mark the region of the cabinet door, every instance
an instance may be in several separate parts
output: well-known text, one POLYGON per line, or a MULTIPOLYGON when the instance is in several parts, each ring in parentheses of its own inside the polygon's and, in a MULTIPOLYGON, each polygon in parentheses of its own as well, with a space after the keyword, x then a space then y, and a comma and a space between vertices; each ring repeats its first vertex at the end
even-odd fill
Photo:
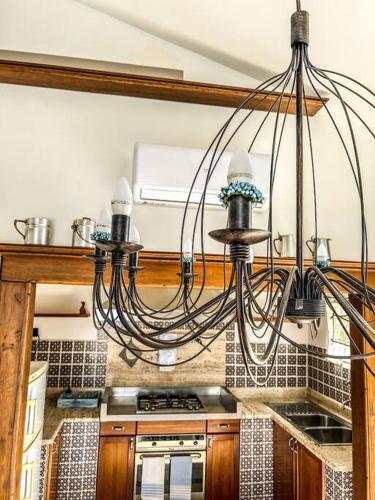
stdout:
POLYGON ((98 465, 97 488, 97 500, 131 500, 133 497, 134 456, 134 437, 128 436, 107 436, 100 437, 98 465))
POLYGON ((274 446, 274 499, 287 499, 289 500, 295 498, 295 479, 294 474, 295 464, 295 454, 292 450, 291 445, 293 444, 291 435, 288 433, 274 422, 274 432, 273 436, 274 446))
POLYGON ((239 496, 239 433, 225 433, 223 434, 209 434, 208 437, 206 479, 206 500, 237 500, 239 496))
POLYGON ((62 438, 60 430, 55 439, 53 443, 48 445, 48 451, 46 484, 45 497, 46 500, 54 500, 57 498, 58 478, 58 470, 60 457, 61 443, 62 438))
POLYGON ((308 451, 305 447, 298 443, 298 447, 297 480, 297 498, 301 500, 321 500, 325 497, 323 495, 324 489, 324 466, 321 460, 308 451))

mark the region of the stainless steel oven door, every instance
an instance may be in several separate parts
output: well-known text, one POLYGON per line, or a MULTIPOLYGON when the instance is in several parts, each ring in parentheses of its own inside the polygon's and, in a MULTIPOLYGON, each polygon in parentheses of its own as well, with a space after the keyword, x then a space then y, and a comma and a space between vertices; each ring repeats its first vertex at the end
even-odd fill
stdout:
POLYGON ((205 494, 205 478, 206 456, 206 451, 186 451, 184 452, 144 452, 135 454, 135 466, 134 489, 134 500, 141 500, 142 467, 142 463, 143 457, 158 456, 164 456, 165 463, 164 496, 164 500, 169 500, 170 460, 172 456, 192 456, 192 491, 191 500, 204 500, 205 494))

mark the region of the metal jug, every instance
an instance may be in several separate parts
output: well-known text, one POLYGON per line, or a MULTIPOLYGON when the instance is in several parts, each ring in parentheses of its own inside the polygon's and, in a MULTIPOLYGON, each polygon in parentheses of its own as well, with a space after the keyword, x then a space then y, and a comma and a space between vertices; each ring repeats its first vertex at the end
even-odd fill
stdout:
POLYGON ((73 231, 72 238, 72 246, 89 247, 93 247, 95 246, 91 239, 91 234, 95 232, 96 226, 96 221, 88 217, 84 217, 79 219, 75 219, 71 227, 73 231))
POLYGON ((280 235, 279 232, 279 236, 273 240, 274 248, 277 254, 281 257, 295 257, 296 246, 295 235, 293 234, 280 235), (277 248, 277 242, 280 241, 280 246, 281 247, 277 248))
POLYGON ((23 238, 25 244, 48 245, 51 243, 52 231, 52 221, 46 218, 40 217, 31 217, 23 220, 17 219, 14 220, 14 226, 17 231, 23 238), (25 225, 24 234, 17 226, 21 223, 25 225))
POLYGON ((326 238, 316 237, 312 236, 311 239, 306 241, 306 244, 312 254, 313 259, 316 263, 318 267, 326 267, 330 265, 331 261, 330 238, 326 238))

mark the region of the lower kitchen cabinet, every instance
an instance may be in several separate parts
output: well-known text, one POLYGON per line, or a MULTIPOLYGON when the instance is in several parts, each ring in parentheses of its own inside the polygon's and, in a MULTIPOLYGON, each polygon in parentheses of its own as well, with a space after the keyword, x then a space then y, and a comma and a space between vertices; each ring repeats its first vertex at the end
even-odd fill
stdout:
POLYGON ((324 463, 314 455, 296 440, 287 432, 274 422, 274 497, 276 500, 280 499, 313 500, 323 500, 324 496, 324 463))
POLYGON ((235 500, 239 498, 239 460, 240 438, 238 433, 225 433, 217 434, 207 434, 207 458, 206 481, 206 500, 235 500))
POLYGON ((62 435, 60 430, 54 440, 53 444, 48 444, 47 457, 46 473, 45 492, 44 500, 54 500, 57 498, 58 486, 58 473, 61 447, 62 435))
POLYGON ((134 456, 134 436, 124 436, 100 436, 98 464, 97 487, 97 500, 130 500, 133 498, 134 456))

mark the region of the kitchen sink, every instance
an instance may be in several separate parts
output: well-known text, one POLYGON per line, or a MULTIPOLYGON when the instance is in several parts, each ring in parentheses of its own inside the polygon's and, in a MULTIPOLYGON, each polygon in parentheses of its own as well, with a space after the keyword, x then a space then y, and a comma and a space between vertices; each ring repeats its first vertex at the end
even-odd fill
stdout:
POLYGON ((291 420, 295 424, 301 427, 334 427, 338 426, 340 427, 344 424, 340 421, 334 417, 325 414, 319 413, 321 414, 302 414, 296 415, 286 414, 289 420, 291 420))
POLYGON ((324 445, 352 445, 352 431, 349 425, 344 421, 328 412, 319 406, 307 401, 306 402, 290 403, 277 403, 279 404, 270 403, 267 405, 277 413, 286 419, 319 444, 324 445))
POLYGON ((305 428, 304 432, 321 444, 326 445, 348 445, 352 444, 352 431, 350 428, 341 426, 342 427, 328 427, 324 428, 320 427, 310 428, 305 428))

